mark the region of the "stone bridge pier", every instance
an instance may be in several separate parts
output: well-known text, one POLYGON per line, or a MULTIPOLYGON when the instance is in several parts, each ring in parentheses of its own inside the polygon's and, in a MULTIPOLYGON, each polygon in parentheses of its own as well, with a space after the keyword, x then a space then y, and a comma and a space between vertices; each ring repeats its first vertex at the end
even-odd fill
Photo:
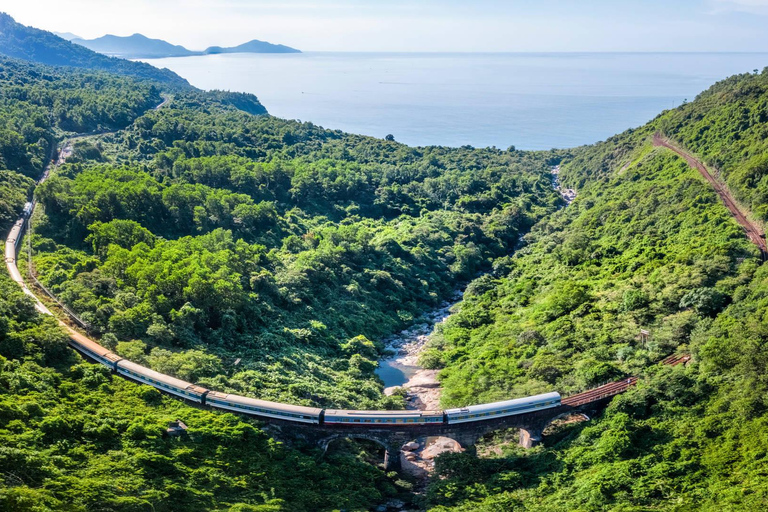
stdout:
POLYGON ((281 425, 272 421, 264 427, 275 437, 293 442, 299 441, 305 445, 319 447, 323 456, 332 443, 339 439, 364 439, 376 443, 384 448, 385 453, 384 466, 387 471, 400 470, 400 452, 403 445, 420 437, 439 436, 451 438, 464 448, 472 447, 483 437, 497 430, 515 428, 520 429, 520 445, 529 448, 541 442, 544 428, 555 418, 571 412, 563 411, 562 407, 520 415, 449 425, 420 425, 391 427, 380 427, 372 425, 340 426, 314 425, 298 426, 294 423, 281 425))
POLYGON ((263 427, 278 439, 319 448, 323 457, 330 444, 339 439, 364 439, 378 444, 384 448, 385 454, 384 466, 387 471, 398 470, 400 466, 400 452, 403 445, 420 437, 439 436, 451 438, 464 448, 472 447, 483 437, 495 431, 514 428, 520 431, 520 445, 529 449, 542 441, 544 429, 553 421, 559 418, 573 414, 586 414, 590 416, 600 410, 612 397, 607 397, 581 406, 562 405, 558 407, 529 413, 499 418, 491 418, 455 424, 408 425, 383 427, 374 425, 341 426, 337 425, 298 425, 294 423, 272 420, 263 427))

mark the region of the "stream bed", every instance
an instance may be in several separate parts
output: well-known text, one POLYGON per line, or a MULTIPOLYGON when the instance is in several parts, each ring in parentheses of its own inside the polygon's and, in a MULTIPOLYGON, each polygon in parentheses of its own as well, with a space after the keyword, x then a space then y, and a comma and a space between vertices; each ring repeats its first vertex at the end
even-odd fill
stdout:
POLYGON ((437 325, 443 322, 450 314, 451 308, 461 300, 463 293, 457 290, 450 298, 442 303, 435 309, 427 313, 416 323, 410 327, 391 337, 384 339, 385 348, 393 351, 394 355, 381 359, 376 374, 383 380, 385 387, 385 394, 391 395, 396 389, 401 387, 406 389, 407 393, 406 397, 408 409, 430 410, 439 408, 440 387, 436 377, 439 370, 428 370, 419 366, 418 359, 426 344, 437 325))

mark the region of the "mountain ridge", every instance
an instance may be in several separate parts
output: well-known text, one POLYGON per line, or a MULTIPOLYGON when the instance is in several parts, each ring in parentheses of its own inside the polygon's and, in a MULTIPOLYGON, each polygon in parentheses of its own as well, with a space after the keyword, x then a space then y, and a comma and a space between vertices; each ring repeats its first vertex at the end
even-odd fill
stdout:
POLYGON ((110 72, 121 75, 154 80, 174 87, 191 88, 190 84, 183 78, 168 69, 160 69, 148 64, 109 57, 68 41, 50 32, 20 24, 6 13, 0 12, 0 54, 17 59, 48 65, 90 69, 110 72))
POLYGON ((164 40, 151 38, 139 33, 135 33, 130 36, 118 36, 110 34, 94 39, 72 39, 73 43, 106 55, 125 58, 157 58, 194 56, 229 53, 301 53, 300 50, 281 44, 275 44, 255 39, 233 47, 211 46, 202 51, 190 50, 180 45, 174 45, 164 40))

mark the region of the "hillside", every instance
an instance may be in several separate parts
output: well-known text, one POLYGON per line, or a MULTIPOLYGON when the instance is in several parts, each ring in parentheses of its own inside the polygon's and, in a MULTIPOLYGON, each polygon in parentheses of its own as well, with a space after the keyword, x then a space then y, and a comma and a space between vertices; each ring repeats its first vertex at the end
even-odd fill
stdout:
POLYGON ((141 34, 134 34, 126 37, 107 35, 95 39, 87 40, 76 38, 72 42, 100 53, 123 58, 148 58, 173 57, 193 55, 194 53, 179 45, 175 45, 159 39, 151 39, 141 34))
MULTIPOLYGON (((363 509, 406 490, 408 483, 389 477, 366 461, 358 445, 342 445, 330 450, 319 463, 317 450, 290 448, 269 437, 256 421, 194 408, 145 387, 114 377, 102 367, 88 363, 67 347, 67 336, 52 318, 39 316, 28 297, 3 273, 0 278, 0 510, 179 510, 331 510, 335 508, 363 509), (180 418, 190 427, 186 437, 172 438, 165 434, 169 422, 180 418)), ((18 216, 48 160, 51 146, 61 132, 74 126, 87 131, 101 127, 118 130, 147 112, 160 116, 153 108, 162 100, 154 83, 98 72, 45 66, 4 58, 0 60, 0 120, 0 228, 4 233, 18 216)), ((193 92, 172 101, 186 110, 203 109, 214 111, 219 118, 257 119, 231 106, 230 101, 255 108, 248 98, 231 98, 229 94, 193 92)), ((102 142, 76 141, 74 160, 93 163, 104 161, 102 142)), ((175 361, 196 372, 211 361, 193 350, 175 361)))
POLYGON ((66 66, 96 70, 101 70, 121 75, 154 80, 173 87, 190 88, 188 82, 168 69, 158 69, 148 64, 107 57, 88 49, 65 40, 49 32, 18 24, 8 14, 0 13, 0 54, 10 57, 55 66, 66 66))
POLYGON ((195 51, 189 50, 179 45, 175 45, 159 39, 151 39, 141 34, 135 34, 131 36, 123 36, 106 35, 96 39, 87 40, 81 39, 73 39, 72 42, 100 53, 112 56, 132 59, 139 58, 153 58, 176 57, 229 53, 302 53, 298 50, 284 45, 270 43, 258 40, 253 40, 234 47, 228 47, 212 46, 203 51, 195 51))
POLYGON ((533 392, 551 385, 568 392, 627 375, 642 375, 638 388, 616 398, 605 413, 589 422, 568 424, 552 431, 541 448, 525 454, 512 446, 492 448, 503 455, 479 458, 461 454, 443 459, 429 495, 437 510, 624 510, 754 510, 767 500, 764 451, 768 445, 764 427, 768 411, 765 350, 766 268, 758 252, 701 175, 671 150, 652 145, 652 135, 658 131, 716 165, 739 198, 760 213, 767 201, 754 192, 762 177, 768 98, 768 68, 762 74, 737 75, 715 85, 692 102, 664 113, 647 125, 589 147, 579 148, 562 162, 562 181, 579 189, 574 203, 539 223, 527 237, 528 246, 506 261, 500 272, 472 284, 458 313, 450 319, 425 356, 426 363, 441 370, 445 405, 533 392), (651 364, 674 352, 692 353, 693 361, 686 366, 665 368, 651 364), (642 328, 651 333, 647 344, 638 335, 642 328))

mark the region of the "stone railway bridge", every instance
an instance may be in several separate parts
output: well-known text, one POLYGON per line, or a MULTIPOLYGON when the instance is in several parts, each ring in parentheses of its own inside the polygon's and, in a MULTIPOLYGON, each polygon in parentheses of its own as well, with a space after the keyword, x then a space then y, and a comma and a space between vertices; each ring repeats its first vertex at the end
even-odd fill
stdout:
MULTIPOLYGON (((300 440, 320 447, 325 452, 333 441, 340 439, 365 439, 381 445, 385 452, 384 466, 386 470, 398 470, 400 466, 400 450, 404 444, 420 437, 435 436, 449 437, 464 447, 472 446, 483 437, 497 430, 516 428, 520 430, 520 445, 529 448, 541 442, 545 428, 555 420, 575 414, 583 414, 591 417, 607 405, 614 396, 624 392, 638 382, 636 376, 604 385, 563 399, 558 407, 522 414, 455 424, 427 424, 402 427, 306 425, 298 425, 292 422, 270 421, 266 429, 278 438, 300 440)), ((687 362, 691 356, 671 356, 664 360, 662 364, 675 365, 687 362)))
MULTIPOLYGON (((625 391, 636 384, 637 378, 631 377, 614 382, 562 399, 560 406, 527 413, 495 418, 479 419, 470 422, 454 424, 427 424, 383 427, 372 425, 343 426, 337 425, 309 425, 272 419, 268 420, 266 427, 277 438, 300 440, 320 447, 325 452, 333 441, 344 438, 363 439, 377 443, 385 449, 385 470, 397 470, 400 466, 400 450, 404 444, 420 437, 439 436, 449 437, 464 447, 472 446, 483 437, 497 430, 516 428, 520 430, 520 444, 528 449, 542 441, 544 429, 555 420, 574 414, 593 415, 604 407, 615 396, 625 391)), ((675 365, 688 362, 690 355, 673 355, 662 361, 662 364, 675 365)), ((76 315, 62 305, 63 309, 74 322, 85 325, 76 315)), ((23 278, 19 275, 17 281, 24 287, 23 278)), ((57 302, 55 296, 43 288, 57 302)), ((41 182, 47 177, 47 170, 41 182)), ((16 268, 14 260, 11 265, 16 268)))

